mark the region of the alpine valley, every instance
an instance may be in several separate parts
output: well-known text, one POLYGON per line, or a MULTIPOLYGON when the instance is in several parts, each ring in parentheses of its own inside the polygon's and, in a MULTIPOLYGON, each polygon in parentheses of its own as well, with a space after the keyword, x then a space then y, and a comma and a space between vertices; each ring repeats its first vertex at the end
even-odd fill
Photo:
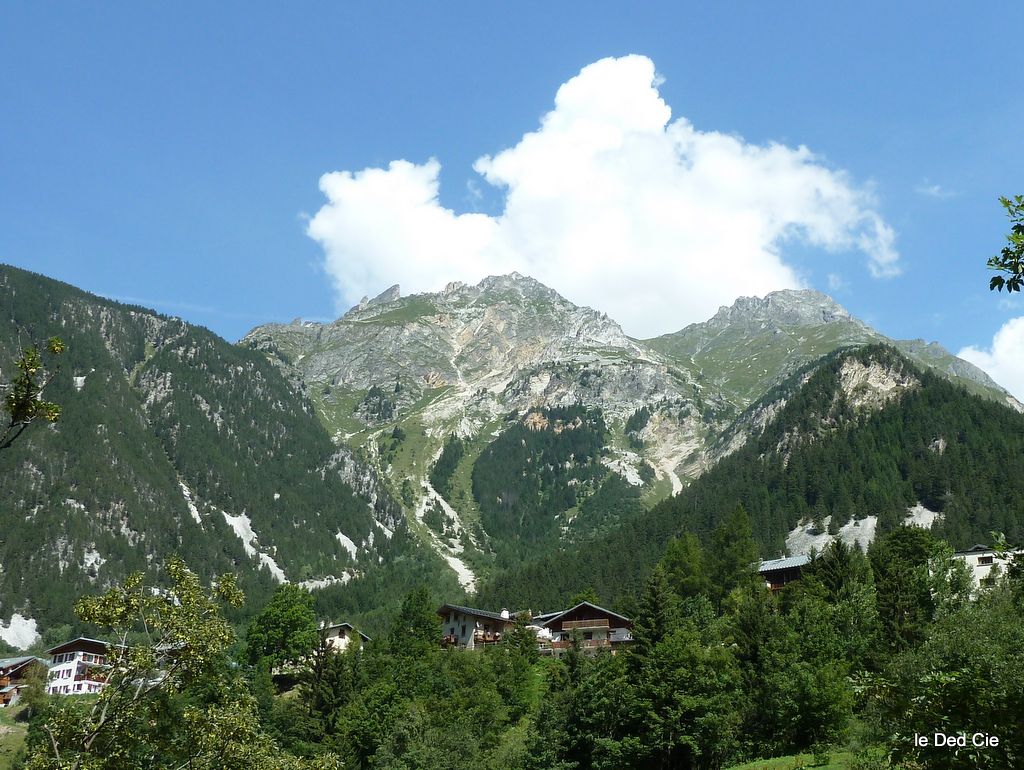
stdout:
POLYGON ((1005 471, 1024 461, 1023 407, 982 372, 934 343, 891 340, 855 318, 825 294, 794 290, 738 300, 709 320, 651 340, 632 339, 606 314, 570 303, 552 289, 519 274, 487 278, 475 286, 454 282, 438 293, 402 297, 397 286, 357 305, 336 321, 262 325, 234 345, 179 319, 101 298, 33 273, 2 265, 0 272, 0 382, 25 343, 57 334, 67 345, 46 396, 64 409, 57 424, 31 426, 0 458, 0 636, 12 646, 27 647, 41 630, 74 624, 73 599, 117 583, 133 570, 155 571, 176 553, 205 578, 235 571, 254 608, 262 605, 276 584, 287 580, 312 589, 320 616, 356 621, 371 632, 413 586, 427 584, 437 597, 495 606, 551 608, 588 588, 613 607, 634 596, 672 537, 689 530, 703 538, 742 502, 764 556, 820 548, 830 535, 862 543, 908 519, 934 528, 958 547, 986 540, 994 529, 1016 543, 1024 533, 1024 481, 1005 471))

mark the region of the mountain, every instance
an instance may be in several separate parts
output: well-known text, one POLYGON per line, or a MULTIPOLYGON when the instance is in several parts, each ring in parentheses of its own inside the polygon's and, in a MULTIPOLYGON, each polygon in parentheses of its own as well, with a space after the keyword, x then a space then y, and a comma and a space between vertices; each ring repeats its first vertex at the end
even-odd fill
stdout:
POLYGON ((891 340, 858 320, 828 296, 808 290, 779 291, 762 298, 741 298, 706 321, 651 340, 634 340, 602 312, 575 305, 532 278, 515 274, 487 278, 475 286, 453 283, 440 292, 402 297, 396 285, 372 300, 364 300, 334 323, 271 324, 255 328, 240 343, 269 356, 290 380, 304 386, 322 421, 337 442, 363 451, 404 498, 412 525, 456 571, 467 590, 481 577, 514 564, 526 553, 548 552, 634 517, 693 481, 762 430, 779 406, 768 402, 750 412, 767 393, 813 361, 840 349, 883 343, 894 346, 913 361, 983 397, 1018 409, 1022 406, 973 365, 956 358, 936 344, 891 340), (448 488, 440 495, 430 479, 448 436, 459 437, 459 457, 450 470, 448 488), (581 454, 565 457, 564 417, 551 411, 579 407, 581 454), (627 481, 625 491, 613 478, 627 481))
POLYGON ((68 344, 47 397, 65 406, 62 419, 53 426, 33 425, 11 449, 0 452, 0 638, 22 641, 39 629, 72 622, 72 600, 140 570, 153 577, 167 556, 180 552, 203 577, 234 570, 256 606, 284 579, 313 589, 320 614, 374 625, 412 585, 427 584, 437 595, 522 606, 556 605, 589 585, 609 599, 623 597, 682 527, 704 532, 737 500, 749 507, 764 553, 807 546, 828 529, 852 538, 898 523, 911 507, 956 541, 984 538, 989 527, 1022 534, 1013 502, 999 490, 998 458, 1016 456, 1019 405, 981 372, 932 343, 890 341, 817 292, 790 291, 739 300, 707 321, 652 340, 634 340, 602 312, 577 306, 531 278, 515 274, 488 278, 474 286, 453 282, 441 292, 402 297, 397 285, 332 322, 260 325, 234 346, 202 328, 137 307, 109 301, 26 271, 0 266, 0 362, 13 360, 22 344, 56 334, 68 344))
POLYGON ((109 301, 29 272, 0 266, 0 361, 13 361, 21 345, 58 334, 68 346, 45 396, 63 406, 63 417, 52 426, 32 425, 12 447, 0 453, 0 616, 8 625, 2 638, 32 639, 33 629, 73 622, 70 607, 78 594, 103 588, 138 570, 153 576, 166 557, 178 552, 205 578, 223 571, 234 571, 256 604, 281 580, 323 587, 318 593, 323 612, 365 612, 375 607, 362 594, 370 584, 377 602, 381 583, 398 584, 392 594, 397 600, 403 579, 433 570, 432 581, 445 580, 443 564, 409 533, 402 510, 374 470, 349 449, 332 443, 307 398, 260 354, 225 342, 205 329, 137 307, 109 301))
POLYGON ((741 297, 730 307, 723 307, 708 321, 690 325, 677 332, 648 340, 649 346, 714 384, 732 403, 744 407, 759 397, 770 386, 804 364, 842 347, 880 343, 894 346, 919 365, 936 370, 967 388, 971 392, 1009 405, 1019 411, 1024 408, 977 367, 952 355, 937 343, 926 343, 922 340, 893 340, 881 334, 851 315, 830 297, 812 290, 784 290, 771 293, 763 298, 741 297))

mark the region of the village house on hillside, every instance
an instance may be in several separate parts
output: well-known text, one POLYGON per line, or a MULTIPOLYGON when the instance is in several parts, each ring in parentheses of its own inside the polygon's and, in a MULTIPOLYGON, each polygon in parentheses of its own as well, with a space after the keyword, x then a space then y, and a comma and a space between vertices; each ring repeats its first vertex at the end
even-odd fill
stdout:
POLYGON ((453 604, 444 604, 436 611, 442 620, 442 643, 449 646, 456 646, 472 649, 479 645, 491 644, 501 641, 502 635, 510 630, 514 623, 512 615, 506 608, 497 613, 453 604))
POLYGON ((49 679, 46 689, 46 693, 67 695, 97 693, 105 684, 103 670, 107 665, 108 643, 83 637, 72 640, 46 651, 50 658, 49 679))
POLYGON ((799 555, 760 562, 758 570, 759 574, 764 580, 767 587, 775 594, 782 589, 786 584, 798 579, 802 573, 802 569, 812 560, 806 555, 799 555))
POLYGON ((571 646, 573 634, 578 633, 584 650, 610 649, 613 653, 618 649, 632 643, 632 620, 590 602, 584 601, 566 610, 534 616, 529 625, 536 629, 539 649, 543 653, 558 656, 571 646))
POLYGON ((32 669, 46 670, 47 664, 45 660, 32 656, 13 657, 0 660, 0 707, 5 707, 13 705, 17 702, 23 689, 28 686, 25 680, 32 669))
POLYGON ((632 623, 628 618, 589 602, 582 602, 568 609, 531 616, 527 613, 513 613, 506 609, 496 612, 450 604, 442 605, 436 613, 442 618, 442 644, 472 649, 478 646, 497 643, 511 630, 517 617, 522 617, 531 631, 536 635, 539 650, 544 654, 559 655, 570 646, 573 633, 578 632, 583 649, 594 650, 604 648, 613 650, 632 642, 632 623))
POLYGON ((360 647, 364 644, 371 641, 370 637, 357 630, 350 623, 344 622, 339 624, 323 625, 320 630, 321 635, 331 647, 340 652, 344 652, 352 643, 360 647))
POLYGON ((971 572, 975 589, 984 584, 999 574, 1005 575, 1009 564, 1017 554, 1024 554, 1024 550, 1015 550, 1002 553, 990 547, 980 544, 976 544, 969 549, 955 553, 954 557, 964 562, 971 572), (994 572, 997 568, 999 572, 994 572))

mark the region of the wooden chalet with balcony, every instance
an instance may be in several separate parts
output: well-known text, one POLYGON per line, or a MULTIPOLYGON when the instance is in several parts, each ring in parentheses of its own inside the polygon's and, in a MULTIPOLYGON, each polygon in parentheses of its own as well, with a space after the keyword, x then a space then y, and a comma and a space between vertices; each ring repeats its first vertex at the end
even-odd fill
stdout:
POLYGON ((567 610, 534 616, 529 624, 536 631, 540 652, 559 656, 572 645, 574 635, 578 635, 582 650, 595 652, 604 648, 613 652, 622 647, 632 643, 632 620, 589 602, 584 601, 567 610))
POLYGON ((26 677, 33 668, 45 673, 47 666, 46 661, 32 656, 19 657, 0 659, 0 707, 7 707, 15 704, 19 698, 21 691, 28 685, 25 681, 26 677))

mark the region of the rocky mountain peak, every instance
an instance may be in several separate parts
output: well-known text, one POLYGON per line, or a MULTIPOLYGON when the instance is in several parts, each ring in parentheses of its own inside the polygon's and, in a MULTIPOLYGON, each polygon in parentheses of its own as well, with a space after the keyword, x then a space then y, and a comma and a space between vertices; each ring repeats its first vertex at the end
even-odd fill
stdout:
POLYGON ((709 323, 722 325, 744 321, 769 322, 784 326, 816 326, 829 323, 854 321, 849 312, 829 296, 817 291, 808 289, 790 290, 772 292, 763 297, 740 297, 730 306, 722 306, 709 323))

